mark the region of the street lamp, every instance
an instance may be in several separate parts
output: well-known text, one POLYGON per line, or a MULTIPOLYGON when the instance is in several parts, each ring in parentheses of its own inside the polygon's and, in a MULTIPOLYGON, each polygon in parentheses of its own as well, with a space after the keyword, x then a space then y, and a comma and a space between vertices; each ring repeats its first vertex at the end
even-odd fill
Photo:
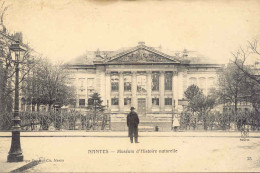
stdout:
POLYGON ((23 161, 23 156, 21 148, 20 139, 20 130, 21 130, 20 126, 20 122, 21 120, 19 116, 19 66, 21 54, 22 53, 26 51, 26 49, 22 47, 19 43, 19 41, 16 41, 15 43, 11 45, 9 49, 10 49, 11 55, 15 64, 15 94, 14 113, 13 123, 12 132, 12 137, 11 146, 7 159, 8 162, 19 162, 23 161), (14 57, 13 55, 14 53, 14 57))

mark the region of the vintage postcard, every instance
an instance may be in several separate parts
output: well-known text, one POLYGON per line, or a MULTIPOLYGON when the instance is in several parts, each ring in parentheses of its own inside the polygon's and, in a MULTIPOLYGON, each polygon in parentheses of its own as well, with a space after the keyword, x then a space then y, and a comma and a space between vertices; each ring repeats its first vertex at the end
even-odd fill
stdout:
POLYGON ((213 0, 209 1, 197 0, 160 1, 156 0, 131 1, 103 0, 23 0, 0 0, 0 172, 260 172, 260 15, 260 0, 213 0))

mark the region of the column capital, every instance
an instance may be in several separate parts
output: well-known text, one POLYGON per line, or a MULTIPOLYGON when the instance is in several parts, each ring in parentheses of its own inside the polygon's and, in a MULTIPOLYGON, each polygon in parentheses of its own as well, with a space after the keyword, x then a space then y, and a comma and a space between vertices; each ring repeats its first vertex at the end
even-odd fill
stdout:
POLYGON ((120 75, 124 73, 124 71, 118 71, 119 76, 120 75))
POLYGON ((132 74, 137 74, 137 71, 131 71, 132 74))
POLYGON ((165 71, 161 71, 158 73, 162 74, 165 74, 165 71))
POLYGON ((152 72, 153 71, 149 70, 145 72, 148 74, 152 74, 152 72))

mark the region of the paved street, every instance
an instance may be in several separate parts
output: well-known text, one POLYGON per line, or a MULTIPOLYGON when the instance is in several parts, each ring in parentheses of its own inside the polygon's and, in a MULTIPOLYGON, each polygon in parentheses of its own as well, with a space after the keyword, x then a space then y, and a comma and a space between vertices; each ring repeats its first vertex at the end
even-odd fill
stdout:
MULTIPOLYGON (((189 171, 260 171, 260 138, 255 137, 247 139, 250 141, 242 141, 238 133, 232 133, 234 137, 227 137, 230 133, 222 133, 222 136, 210 137, 206 137, 204 133, 197 132, 197 137, 186 136, 166 136, 162 137, 151 135, 154 133, 143 133, 139 144, 130 144, 128 138, 122 136, 116 137, 105 137, 104 134, 112 134, 110 133, 103 133, 103 136, 95 137, 22 137, 21 140, 24 157, 25 162, 30 162, 34 160, 41 160, 40 164, 25 171, 28 172, 66 172, 70 171, 99 172, 158 172, 189 171), (234 134, 238 134, 236 138, 234 134)), ((6 157, 10 147, 10 142, 11 138, 7 137, 0 137, 0 163, 6 162, 6 157)), ((4 167, 0 167, 0 171, 6 171, 4 167)), ((11 163, 4 163, 5 167, 11 163)), ((127 134, 124 132, 120 132, 119 134, 127 134)), ((4 136, 2 132, 0 136, 4 136)))

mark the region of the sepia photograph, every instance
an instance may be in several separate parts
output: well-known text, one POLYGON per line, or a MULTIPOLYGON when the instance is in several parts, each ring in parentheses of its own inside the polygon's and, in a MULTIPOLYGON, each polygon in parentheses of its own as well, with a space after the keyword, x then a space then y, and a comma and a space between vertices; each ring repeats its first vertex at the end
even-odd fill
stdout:
POLYGON ((133 173, 150 172, 260 172, 260 0, 125 0, 15 0, 0 0, 0 172, 109 172, 113 173, 122 172, 133 173))

